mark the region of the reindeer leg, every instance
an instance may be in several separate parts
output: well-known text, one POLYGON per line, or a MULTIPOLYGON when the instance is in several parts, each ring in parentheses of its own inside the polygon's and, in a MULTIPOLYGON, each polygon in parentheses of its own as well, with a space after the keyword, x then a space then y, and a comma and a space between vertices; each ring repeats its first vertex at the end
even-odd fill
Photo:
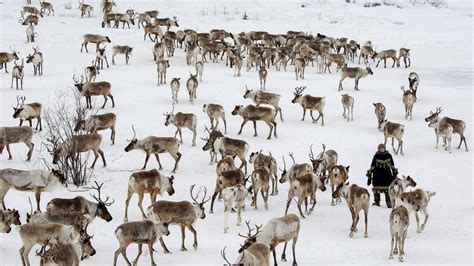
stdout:
POLYGON ((392 233, 391 240, 391 246, 390 248, 389 259, 393 259, 394 243, 394 236, 392 233))
POLYGON ((163 249, 163 251, 165 254, 169 254, 171 253, 166 246, 164 242, 163 237, 161 237, 159 238, 160 242, 160 243, 163 249))
POLYGON ((242 132, 242 130, 244 126, 244 125, 249 121, 244 119, 243 123, 242 123, 239 131, 238 134, 239 136, 242 132))
POLYGON ((103 151, 102 151, 99 147, 98 152, 100 155, 102 159, 103 163, 103 167, 106 167, 107 166, 105 158, 103 151))
POLYGON ((128 247, 124 247, 121 253, 122 253, 123 258, 124 258, 128 265, 132 265, 131 264, 127 257, 126 252, 126 248, 128 247))
MULTIPOLYGON (((9 144, 6 145, 6 146, 8 154, 9 154, 9 156, 8 160, 12 160, 12 157, 9 144)), ((27 160, 28 162, 28 159, 27 160)))
POLYGON ((302 218, 306 218, 303 213, 301 209, 301 205, 302 203, 299 199, 298 201, 297 206, 300 214, 302 218))
POLYGON ((421 231, 423 231, 426 225, 427 221, 429 217, 429 216, 428 212, 426 208, 427 207, 421 209, 421 210, 423 213, 425 217, 424 222, 421 226, 421 231))
MULTIPOLYGON (((132 262, 133 265, 136 266, 138 264, 138 260, 142 253, 142 244, 138 244, 138 252, 136 257, 132 262)), ((150 252, 150 256, 154 255, 153 254, 151 250, 150 252)))
POLYGON ((417 224, 417 233, 421 233, 420 225, 419 224, 419 220, 418 211, 415 211, 415 216, 417 224))
POLYGON ((274 265, 275 266, 279 265, 277 264, 276 253, 276 248, 277 247, 273 248, 272 253, 273 253, 274 265))
POLYGON ((144 196, 144 191, 138 191, 138 198, 139 196, 138 202, 138 206, 142 214, 142 216, 145 220, 147 218, 144 212, 142 204, 144 196))
POLYGON ((30 266, 30 264, 28 256, 33 246, 30 244, 28 245, 23 245, 21 249, 20 250, 20 254, 22 258, 23 265, 30 266))
POLYGON ((281 256, 281 261, 285 262, 287 261, 286 256, 286 250, 288 242, 285 242, 284 248, 281 256))
POLYGON ((368 207, 364 208, 365 227, 365 231, 364 236, 366 239, 368 236, 368 207))
MULTIPOLYGON (((127 194, 127 198, 125 202, 125 207, 124 222, 128 222, 128 209, 131 198, 132 197, 134 192, 129 189, 128 188, 127 194)), ((154 201, 150 202, 153 203, 153 202, 154 201)))
MULTIPOLYGON (((145 169, 150 156, 150 152, 149 154, 147 151, 145 161, 143 168, 140 170, 144 170, 145 169)), ((161 166, 160 169, 161 170, 162 170, 161 166)))
POLYGON ((355 220, 356 220, 355 216, 355 212, 353 208, 351 207, 349 207, 351 213, 352 219, 351 231, 349 236, 352 237, 353 237, 354 233, 355 225, 355 220))
POLYGON ((104 102, 102 108, 101 106, 102 109, 106 107, 105 106, 108 100, 107 95, 103 95, 104 99, 104 102))
POLYGON ((288 210, 291 203, 291 200, 293 199, 289 199, 288 198, 286 207, 285 211, 285 215, 287 215, 288 210))
POLYGON ((40 207, 41 190, 41 189, 42 188, 36 187, 35 188, 35 197, 37 205, 37 211, 40 212, 41 212, 40 207))
POLYGON ((91 167, 91 169, 93 169, 97 160, 99 156, 99 155, 98 151, 93 151, 95 156, 95 158, 91 167))

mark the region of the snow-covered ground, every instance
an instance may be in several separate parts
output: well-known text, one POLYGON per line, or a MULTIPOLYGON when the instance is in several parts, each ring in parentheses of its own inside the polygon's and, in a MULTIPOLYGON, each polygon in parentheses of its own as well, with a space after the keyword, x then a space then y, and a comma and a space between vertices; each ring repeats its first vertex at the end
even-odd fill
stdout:
MULTIPOLYGON (((181 90, 175 111, 192 112, 198 116, 198 146, 191 147, 191 132, 184 130, 184 143, 181 147, 182 159, 175 177, 176 195, 162 197, 171 200, 189 200, 189 185, 206 186, 211 194, 215 183, 215 167, 208 165, 209 155, 201 149, 208 119, 202 111, 202 105, 210 102, 223 104, 227 112, 228 136, 244 139, 250 144, 250 151, 271 151, 281 167, 281 156, 292 152, 298 162, 308 162, 309 145, 319 151, 322 142, 339 153, 339 164, 350 165, 350 182, 366 187, 366 173, 377 145, 383 141, 383 134, 377 131, 372 102, 382 101, 388 109, 387 119, 405 124, 404 148, 406 156, 393 156, 400 174, 413 176, 420 188, 438 192, 429 205, 430 217, 425 232, 417 234, 413 214, 406 244, 406 264, 472 264, 472 153, 454 149, 451 154, 435 147, 435 135, 423 120, 430 111, 441 105, 444 115, 465 120, 467 143, 472 149, 472 6, 466 1, 448 1, 449 8, 438 9, 424 5, 414 7, 403 2, 402 8, 391 6, 369 8, 340 1, 305 1, 306 7, 302 9, 300 1, 135 1, 131 3, 118 0, 115 11, 159 9, 162 17, 178 16, 180 29, 190 28, 202 33, 217 27, 236 33, 243 31, 264 30, 274 33, 284 33, 289 30, 299 30, 314 34, 318 32, 335 37, 345 36, 361 43, 371 39, 378 50, 405 47, 411 48, 412 68, 373 68, 375 74, 360 81, 360 92, 354 92, 352 79, 344 82, 345 91, 355 98, 354 122, 348 123, 342 118, 341 93, 337 91, 339 73, 316 75, 315 67, 306 68, 305 80, 296 81, 292 66, 285 72, 278 72, 272 67, 268 74, 267 89, 280 94, 285 122, 278 121, 278 139, 266 140, 267 126, 258 122, 259 137, 253 137, 251 125, 247 124, 241 136, 236 136, 242 119, 229 114, 235 105, 251 103, 242 98, 245 86, 258 88, 258 76, 255 70, 242 71, 242 77, 233 78, 233 69, 226 68, 223 62, 205 64, 204 80, 198 87, 196 104, 188 104, 185 82, 193 68, 186 65, 183 50, 178 49, 170 62, 167 78, 181 77, 181 90), (326 97, 325 126, 301 120, 302 108, 291 103, 294 87, 306 85, 308 94, 326 97), (405 120, 400 85, 408 86, 407 78, 410 71, 416 71, 421 79, 412 121, 405 120), (240 19, 245 11, 250 20, 240 19)), ((126 139, 132 137, 131 124, 135 126, 138 139, 149 135, 172 136, 176 128, 165 127, 163 113, 171 111, 171 95, 169 85, 156 87, 156 68, 152 56, 153 42, 143 40, 143 29, 102 29, 99 1, 94 0, 92 17, 81 19, 74 0, 72 10, 66 10, 61 1, 54 1, 56 16, 42 18, 36 30, 39 34, 36 41, 45 57, 43 77, 34 77, 31 64, 26 66, 23 92, 10 89, 10 75, 1 71, 1 126, 13 126, 19 123, 11 117, 16 95, 25 95, 28 101, 40 101, 46 109, 57 91, 74 90, 72 75, 81 73, 95 56, 93 45, 89 45, 89 53, 79 53, 83 33, 106 34, 112 41, 107 50, 111 64, 111 45, 126 44, 134 47, 129 66, 125 65, 123 55, 116 58, 117 64, 101 72, 97 79, 111 82, 116 105, 113 109, 109 105, 99 112, 115 112, 118 118, 116 144, 112 147, 105 131, 102 146, 109 165, 104 169, 99 161, 94 173, 98 181, 105 182, 104 193, 117 200, 110 209, 114 219, 110 223, 97 219, 89 228, 97 254, 81 263, 85 265, 110 265, 118 244, 113 232, 122 221, 128 180, 131 173, 141 168, 145 155, 137 150, 125 154, 126 139)), ((330 206, 330 192, 318 193, 318 203, 314 213, 302 220, 296 255, 299 264, 374 264, 399 263, 388 259, 390 243, 388 218, 391 211, 384 207, 369 209, 369 238, 365 239, 360 231, 352 240, 348 236, 351 219, 346 203, 330 206)), ((233 214, 230 232, 223 235, 223 202, 215 202, 215 213, 197 222, 199 249, 192 251, 192 234, 186 230, 186 252, 179 251, 181 241, 179 227, 172 226, 170 236, 164 238, 172 254, 164 255, 159 242, 155 244, 157 263, 179 265, 199 264, 218 265, 224 262, 219 253, 226 245, 227 257, 234 260, 242 240, 237 234, 246 232, 245 226, 236 227, 233 214)), ((14 45, 23 59, 31 50, 32 44, 26 44, 25 27, 17 23, 23 1, 7 0, 0 3, 0 51, 6 51, 14 45)), ((269 211, 247 208, 242 217, 257 225, 284 214, 288 184, 280 185, 280 194, 269 198, 269 211)), ((19 265, 21 241, 15 230, 10 233, 0 235, 0 265, 19 265)), ((13 160, 9 161, 3 153, 0 162, 2 168, 34 169, 43 167, 35 152, 31 163, 24 163, 27 148, 22 144, 12 145, 13 160)), ((19 209, 24 223, 29 207, 27 197, 33 194, 10 191, 5 198, 8 207, 19 209)), ((79 194, 89 197, 89 192, 75 193, 63 188, 53 193, 42 193, 42 209, 54 197, 73 197, 79 194)), ((135 196, 130 204, 129 220, 141 219, 135 196)), ((173 162, 170 156, 163 155, 162 160, 166 176, 171 172, 173 162)), ((145 250, 139 264, 144 266, 150 262, 145 250)), ((131 259, 135 254, 136 247, 132 245, 127 253, 131 259)), ((148 170, 158 166, 153 158, 149 161, 148 170)), ((37 265, 39 258, 30 253, 30 260, 37 265)), ((288 262, 280 265, 290 265, 291 250, 287 249, 288 262)), ((453 137, 454 148, 459 142, 459 135, 453 137)), ((39 145, 41 138, 36 134, 33 142, 39 145)), ((298 213, 293 202, 289 212, 298 213)), ((103 103, 99 98, 93 106, 103 103)), ((147 196, 143 205, 150 204, 147 196)), ((278 258, 282 249, 278 246, 278 258)))

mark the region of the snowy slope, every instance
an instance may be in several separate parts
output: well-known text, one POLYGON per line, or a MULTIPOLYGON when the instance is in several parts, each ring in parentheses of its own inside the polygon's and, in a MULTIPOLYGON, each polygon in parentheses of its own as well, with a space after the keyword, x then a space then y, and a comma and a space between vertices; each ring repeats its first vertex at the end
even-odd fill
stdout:
MULTIPOLYGON (((217 27, 236 33, 243 31, 262 30, 278 33, 294 30, 353 38, 361 43, 371 39, 378 50, 405 47, 411 48, 412 68, 374 68, 374 75, 360 81, 360 92, 352 91, 353 81, 344 81, 344 90, 355 98, 355 122, 348 123, 342 118, 341 93, 337 92, 339 73, 317 75, 314 67, 306 68, 306 80, 295 81, 292 66, 285 72, 277 72, 272 66, 267 81, 267 90, 280 93, 285 123, 278 121, 278 139, 266 140, 267 126, 258 122, 259 137, 253 137, 251 125, 247 124, 241 136, 236 136, 242 119, 229 114, 235 105, 251 103, 242 98, 245 86, 258 88, 258 76, 255 70, 242 71, 242 78, 233 78, 233 69, 226 68, 223 62, 205 64, 203 83, 199 84, 196 104, 188 104, 184 82, 194 68, 186 65, 183 50, 177 49, 166 77, 181 77, 181 90, 175 111, 192 112, 198 116, 198 137, 206 137, 203 126, 210 123, 202 110, 202 104, 211 102, 223 104, 227 112, 228 136, 245 139, 250 145, 250 151, 271 151, 281 167, 281 156, 292 152, 298 162, 308 162, 309 145, 319 151, 322 142, 339 153, 339 164, 350 165, 350 182, 365 186, 365 174, 377 145, 383 141, 383 135, 376 130, 376 120, 371 103, 381 101, 388 107, 388 119, 405 125, 405 156, 393 156, 401 175, 409 174, 418 182, 418 187, 438 192, 429 204, 430 218, 425 232, 417 234, 413 214, 407 240, 405 261, 409 264, 470 264, 472 260, 472 174, 472 153, 456 149, 450 154, 441 149, 434 149, 435 135, 423 120, 431 110, 440 105, 445 115, 467 122, 467 143, 472 146, 472 10, 461 8, 438 9, 426 6, 364 8, 360 5, 348 5, 340 1, 305 1, 310 5, 301 9, 301 2, 267 1, 134 1, 130 3, 118 0, 116 10, 122 12, 131 7, 138 11, 159 9, 163 17, 178 16, 181 29, 190 28, 204 32, 217 27), (325 126, 300 121, 303 109, 291 103, 294 87, 306 85, 308 94, 326 97, 325 126), (400 88, 411 71, 416 71, 421 78, 413 121, 405 121, 400 88), (250 16, 250 20, 241 20, 244 11, 250 16)), ((27 65, 23 93, 29 101, 39 101, 47 108, 57 91, 73 90, 72 75, 81 73, 95 56, 93 45, 89 45, 89 53, 79 53, 83 33, 107 34, 113 42, 107 48, 111 64, 111 45, 126 44, 134 47, 129 66, 125 65, 123 57, 116 57, 117 64, 102 72, 97 79, 111 82, 117 108, 107 107, 99 112, 115 112, 118 118, 116 144, 112 147, 105 131, 102 146, 109 165, 104 169, 99 162, 94 173, 104 185, 105 192, 117 201, 110 209, 114 219, 109 223, 98 219, 89 227, 98 254, 82 262, 86 265, 110 265, 118 245, 113 232, 122 221, 128 180, 131 172, 141 168, 145 155, 137 150, 125 154, 126 139, 132 137, 131 124, 135 125, 138 139, 149 135, 172 136, 176 129, 164 126, 162 113, 171 111, 171 95, 169 85, 157 87, 156 68, 152 56, 153 42, 143 40, 143 29, 104 29, 100 27, 101 18, 99 1, 91 1, 96 11, 91 18, 80 19, 76 1, 72 10, 65 10, 60 1, 55 1, 56 17, 44 17, 37 28, 39 45, 45 57, 44 76, 34 78, 32 66, 27 65)), ((352 239, 348 238, 351 215, 345 204, 330 206, 330 192, 318 193, 318 203, 314 213, 302 221, 296 254, 299 264, 373 264, 398 263, 387 259, 390 245, 388 219, 390 211, 385 208, 371 208, 369 212, 369 238, 365 240, 360 232, 352 239)), ((178 227, 171 227, 171 235, 164 239, 172 254, 164 255, 159 243, 155 243, 155 260, 161 264, 185 265, 198 264, 218 265, 224 262, 218 253, 226 245, 228 258, 234 260, 242 239, 236 235, 245 232, 245 227, 236 228, 234 215, 229 234, 223 235, 223 202, 215 202, 215 213, 197 222, 199 249, 192 251, 192 234, 186 230, 187 252, 180 252, 180 232, 178 227)), ((183 130, 182 156, 175 182, 176 195, 164 199, 189 200, 189 185, 196 184, 213 190, 215 182, 215 167, 208 165, 208 154, 201 149, 204 142, 199 139, 197 147, 191 147, 191 132, 183 130)), ((17 23, 22 4, 9 0, 0 5, 0 50, 7 51, 13 44, 23 58, 31 51, 31 44, 26 44, 25 27, 17 23)), ((248 209, 242 215, 257 225, 284 214, 288 184, 279 185, 280 194, 269 199, 269 211, 248 209)), ((1 126, 13 126, 19 123, 11 117, 17 91, 10 89, 10 74, 1 73, 1 126)), ((0 235, 0 265, 19 265, 21 241, 17 232, 0 235)), ((12 145, 13 161, 8 161, 3 153, 0 162, 2 168, 30 169, 43 167, 35 152, 31 163, 25 163, 26 146, 12 145)), ((33 194, 10 191, 6 197, 7 207, 21 210, 23 222, 29 209, 27 197, 33 194)), ((53 194, 43 193, 42 208, 52 197, 73 197, 79 194, 88 197, 89 192, 73 193, 63 188, 53 194)), ((129 220, 141 219, 135 196, 130 204, 129 220)), ((173 165, 172 157, 163 155, 164 174, 169 175, 173 165)), ((145 250, 139 265, 149 264, 149 255, 145 250)), ((128 254, 131 259, 135 255, 136 247, 131 245, 128 254)), ((153 158, 149 161, 148 170, 158 165, 153 158)), ((30 253, 30 260, 35 264, 40 260, 30 253)), ((280 265, 290 265, 291 251, 287 250, 288 262, 280 265)), ((459 138, 456 134, 453 139, 453 146, 457 146, 459 138)), ((40 143, 41 139, 37 134, 32 142, 40 143)), ((290 211, 298 212, 293 202, 290 211)), ((144 206, 149 205, 149 198, 145 197, 144 206)), ((103 99, 98 99, 93 106, 101 104, 103 99)))

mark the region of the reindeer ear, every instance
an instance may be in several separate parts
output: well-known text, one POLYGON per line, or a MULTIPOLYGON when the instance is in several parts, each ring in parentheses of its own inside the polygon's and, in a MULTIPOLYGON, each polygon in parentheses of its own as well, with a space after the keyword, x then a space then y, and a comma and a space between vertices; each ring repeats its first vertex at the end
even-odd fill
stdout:
POLYGON ((350 166, 349 164, 346 168, 347 173, 348 172, 350 167, 350 166))
POLYGON ((376 103, 373 103, 374 106, 376 106, 376 103))
POLYGON ((350 182, 346 182, 345 185, 348 186, 349 186, 350 182))

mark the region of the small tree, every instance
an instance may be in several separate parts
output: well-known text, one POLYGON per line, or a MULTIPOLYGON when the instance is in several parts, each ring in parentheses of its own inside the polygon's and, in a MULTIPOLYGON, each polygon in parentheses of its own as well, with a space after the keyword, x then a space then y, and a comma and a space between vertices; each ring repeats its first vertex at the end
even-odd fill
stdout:
POLYGON ((248 20, 249 18, 246 12, 244 12, 244 15, 242 17, 243 20, 248 20))
MULTIPOLYGON (((44 120, 46 123, 47 136, 43 143, 51 154, 56 150, 61 150, 62 154, 56 165, 66 177, 68 182, 71 182, 77 186, 85 185, 93 175, 93 171, 87 168, 88 155, 77 154, 71 151, 76 150, 71 141, 72 137, 80 133, 74 131, 77 119, 83 119, 86 114, 86 108, 80 104, 81 95, 76 90, 67 92, 58 92, 50 102, 49 108, 44 111, 44 120), (66 154, 72 155, 66 159, 66 154)), ((43 160, 48 167, 50 166, 44 158, 43 160)))

